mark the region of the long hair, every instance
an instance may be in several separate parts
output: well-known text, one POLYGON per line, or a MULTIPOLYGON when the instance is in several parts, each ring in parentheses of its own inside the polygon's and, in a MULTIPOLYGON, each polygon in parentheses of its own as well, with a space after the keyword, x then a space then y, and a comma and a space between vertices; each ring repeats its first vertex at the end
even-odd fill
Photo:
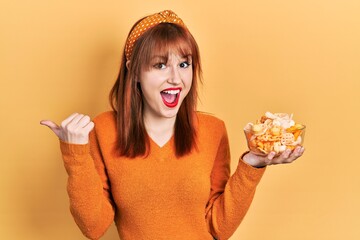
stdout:
MULTIPOLYGON (((190 56, 192 60, 193 76, 192 85, 188 94, 185 98, 180 107, 176 118, 174 131, 175 151, 177 157, 183 156, 190 152, 196 145, 195 113, 198 95, 198 81, 201 81, 201 66, 198 46, 195 40, 186 27, 171 23, 160 23, 143 34, 135 43, 130 60, 130 64, 127 69, 125 52, 123 52, 119 74, 117 79, 109 94, 109 98, 112 109, 116 112, 117 130, 118 148, 120 155, 133 158, 139 156, 145 155, 149 149, 149 139, 145 127, 143 119, 143 97, 138 80, 141 70, 145 69, 150 67, 150 61, 153 55, 169 56, 169 52, 175 52, 182 56, 190 56)), ((131 28, 133 29, 142 19, 141 19, 131 28)))

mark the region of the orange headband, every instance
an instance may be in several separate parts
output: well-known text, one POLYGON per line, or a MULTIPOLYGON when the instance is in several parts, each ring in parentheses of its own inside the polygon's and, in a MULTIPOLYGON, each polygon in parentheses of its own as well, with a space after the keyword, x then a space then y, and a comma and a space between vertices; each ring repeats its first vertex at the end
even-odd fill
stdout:
POLYGON ((145 18, 138 23, 131 32, 127 40, 125 47, 125 51, 126 59, 130 60, 135 42, 141 36, 148 30, 153 27, 161 23, 172 23, 177 24, 182 26, 186 26, 183 22, 173 11, 169 10, 165 10, 165 11, 151 15, 145 18))

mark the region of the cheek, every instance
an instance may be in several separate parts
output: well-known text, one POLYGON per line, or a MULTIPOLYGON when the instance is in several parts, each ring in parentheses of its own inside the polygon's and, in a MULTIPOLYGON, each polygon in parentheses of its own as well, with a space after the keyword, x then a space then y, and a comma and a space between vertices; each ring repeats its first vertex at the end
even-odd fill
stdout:
POLYGON ((155 90, 157 85, 156 79, 157 79, 155 75, 154 77, 154 74, 142 74, 140 79, 139 81, 141 88, 143 92, 150 92, 155 90))
POLYGON ((182 96, 185 98, 187 96, 191 89, 192 85, 192 74, 190 74, 187 78, 183 80, 183 83, 185 88, 183 89, 185 90, 184 93, 186 93, 182 96))
POLYGON ((183 81, 186 87, 189 88, 191 87, 193 78, 193 73, 191 69, 190 70, 184 73, 183 77, 183 81))

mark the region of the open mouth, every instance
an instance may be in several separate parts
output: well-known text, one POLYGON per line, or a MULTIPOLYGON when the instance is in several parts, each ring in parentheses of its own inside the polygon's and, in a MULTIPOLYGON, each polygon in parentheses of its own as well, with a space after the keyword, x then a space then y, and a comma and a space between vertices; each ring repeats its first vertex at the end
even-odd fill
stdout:
POLYGON ((160 92, 161 96, 163 101, 166 106, 172 108, 177 106, 179 100, 181 89, 182 88, 168 88, 170 89, 166 89, 160 92))

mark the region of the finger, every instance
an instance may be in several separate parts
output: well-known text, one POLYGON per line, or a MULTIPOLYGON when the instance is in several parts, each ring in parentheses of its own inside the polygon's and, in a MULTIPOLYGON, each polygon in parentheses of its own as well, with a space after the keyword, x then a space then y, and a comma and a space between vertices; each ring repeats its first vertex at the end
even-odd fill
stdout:
POLYGON ((273 164, 272 160, 273 160, 276 154, 276 153, 272 151, 273 152, 271 152, 266 156, 264 160, 267 165, 269 165, 273 164))
POLYGON ((303 154, 305 150, 305 148, 304 147, 301 147, 301 155, 303 155, 303 154))
POLYGON ((294 151, 292 155, 297 158, 301 156, 302 152, 302 147, 298 146, 297 146, 294 151))
POLYGON ((61 126, 63 128, 65 128, 75 117, 79 115, 78 113, 74 113, 69 116, 69 117, 62 121, 61 126))
POLYGON ((77 129, 78 127, 78 123, 83 116, 84 116, 83 114, 79 114, 77 113, 67 124, 63 123, 62 122, 61 127, 67 131, 77 129))
POLYGON ((48 127, 53 130, 54 129, 56 129, 60 127, 55 123, 50 120, 43 120, 39 122, 41 123, 40 124, 48 127))
POLYGON ((276 158, 274 158, 273 163, 273 164, 277 164, 286 163, 286 162, 290 155, 291 151, 290 149, 286 149, 285 151, 281 153, 281 155, 276 158))
POLYGON ((60 131, 61 131, 59 126, 55 123, 49 120, 42 120, 40 123, 40 124, 48 127, 59 137, 60 137, 60 131))
POLYGON ((267 155, 267 159, 271 160, 275 157, 276 153, 272 151, 273 152, 271 152, 267 155))
POLYGON ((71 121, 70 123, 69 121, 69 125, 77 125, 79 122, 84 116, 83 114, 77 114, 71 121))
POLYGON ((94 122, 90 121, 84 128, 85 131, 89 133, 94 127, 95 126, 94 122))
POLYGON ((84 115, 78 122, 77 124, 78 128, 83 128, 88 125, 91 121, 90 117, 86 115, 84 115))
POLYGON ((293 162, 294 161, 303 155, 303 154, 305 150, 306 149, 302 146, 299 146, 298 152, 295 154, 294 158, 293 162))
POLYGON ((286 163, 290 163, 294 161, 301 156, 302 152, 301 154, 302 150, 302 147, 298 146, 292 151, 292 152, 288 158, 283 161, 286 163))

